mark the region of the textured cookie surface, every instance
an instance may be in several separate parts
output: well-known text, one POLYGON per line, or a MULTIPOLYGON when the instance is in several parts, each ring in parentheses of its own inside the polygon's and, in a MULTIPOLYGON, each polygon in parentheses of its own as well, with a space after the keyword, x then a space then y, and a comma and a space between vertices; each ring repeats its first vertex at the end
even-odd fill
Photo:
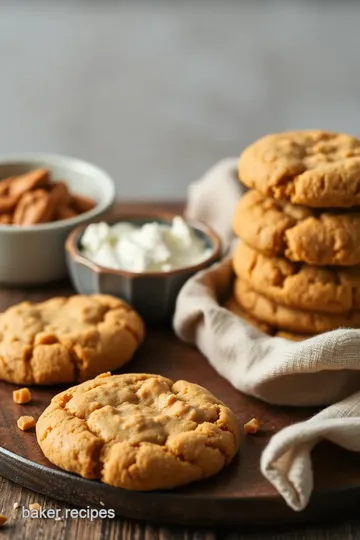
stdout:
POLYGON ((87 380, 106 370, 116 369, 129 361, 144 338, 144 325, 141 318, 131 307, 121 300, 107 295, 75 295, 68 298, 57 297, 40 303, 23 302, 10 308, 0 315, 0 379, 20 384, 51 384, 87 380))
POLYGON ((37 422, 36 433, 38 442, 46 457, 57 466, 90 479, 100 479, 107 484, 133 490, 149 490, 171 488, 214 475, 231 461, 238 449, 240 432, 238 423, 232 412, 208 391, 200 386, 184 381, 174 382, 159 375, 143 374, 123 374, 125 375, 102 376, 69 389, 54 397, 37 422))
POLYGON ((240 317, 264 333, 274 337, 282 337, 289 340, 294 341, 302 341, 311 337, 311 335, 299 334, 292 332, 280 330, 270 325, 265 323, 258 320, 254 317, 250 315, 241 307, 234 297, 231 297, 226 303, 224 307, 239 317, 240 317))
POLYGON ((250 191, 241 197, 234 213, 233 222, 234 232, 249 245, 269 256, 285 256, 293 262, 305 262, 312 265, 333 265, 346 266, 360 264, 360 213, 352 212, 322 212, 295 205, 279 203, 255 191, 250 191))
POLYGON ((242 309, 246 311, 253 317, 272 326, 297 333, 306 334, 313 334, 320 333, 340 328, 360 328, 360 310, 355 310, 340 314, 327 314, 319 312, 309 311, 292 308, 279 304, 254 291, 247 283, 238 278, 234 282, 234 296, 242 309))
POLYGON ((235 274, 248 284, 255 291, 281 304, 302 309, 317 311, 334 312, 344 312, 354 309, 360 309, 360 267, 337 268, 333 269, 294 263, 282 258, 265 256, 240 240, 233 254, 233 266, 235 274))
POLYGON ((319 131, 308 131, 290 132, 271 134, 261 138, 245 149, 239 160, 239 177, 244 184, 261 192, 265 195, 277 199, 314 207, 347 207, 360 205, 360 140, 346 134, 331 133, 319 131))

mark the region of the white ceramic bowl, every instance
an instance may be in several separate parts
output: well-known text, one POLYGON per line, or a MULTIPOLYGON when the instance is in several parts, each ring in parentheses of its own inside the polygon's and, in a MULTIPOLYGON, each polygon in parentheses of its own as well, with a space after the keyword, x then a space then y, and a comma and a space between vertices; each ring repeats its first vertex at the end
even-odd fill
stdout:
POLYGON ((113 181, 106 172, 91 164, 72 157, 48 154, 34 154, 14 154, 0 157, 0 179, 19 174, 38 168, 48 168, 51 172, 51 180, 64 180, 71 191, 78 194, 88 196, 95 200, 96 205, 92 210, 70 219, 31 226, 0 225, 0 283, 4 285, 19 285, 24 286, 49 282, 63 279, 67 274, 64 245, 68 235, 73 228, 81 224, 97 220, 107 213, 113 205, 115 198, 115 186, 113 181))

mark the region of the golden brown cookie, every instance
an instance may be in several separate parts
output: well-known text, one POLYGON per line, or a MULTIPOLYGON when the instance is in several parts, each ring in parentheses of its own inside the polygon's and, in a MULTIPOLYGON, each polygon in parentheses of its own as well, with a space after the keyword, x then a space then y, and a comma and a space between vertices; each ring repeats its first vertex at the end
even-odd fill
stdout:
POLYGON ((246 148, 240 157, 239 164, 239 177, 244 184, 261 192, 266 196, 312 207, 348 207, 360 205, 360 140, 348 135, 317 130, 277 133, 268 135, 261 138, 246 148))
POLYGON ((202 387, 185 381, 174 382, 159 375, 143 374, 125 374, 100 377, 69 389, 55 396, 38 420, 36 428, 37 440, 46 457, 53 463, 61 468, 90 479, 98 479, 113 486, 133 490, 169 489, 214 475, 230 462, 238 450, 240 433, 239 425, 234 415, 223 403, 202 387))
POLYGON ((68 298, 57 297, 40 303, 23 302, 10 308, 0 315, 0 379, 19 384, 38 384, 43 385, 87 380, 106 370, 112 370, 120 367, 131 359, 144 337, 144 325, 141 318, 131 307, 121 300, 107 295, 75 295, 68 298))
POLYGON ((282 337, 289 340, 294 341, 301 341, 309 338, 313 335, 298 334, 286 331, 279 330, 272 326, 258 320, 250 315, 243 309, 240 306, 233 296, 226 303, 224 307, 247 322, 251 324, 264 333, 274 337, 282 337))
POLYGON ((285 256, 293 262, 305 262, 312 265, 333 265, 346 266, 360 264, 360 213, 352 212, 338 213, 334 211, 324 213, 299 206, 278 203, 255 191, 250 191, 242 196, 234 212, 233 223, 234 232, 249 245, 269 256, 285 256))
POLYGON ((275 337, 279 337, 292 341, 303 341, 312 337, 313 337, 313 334, 305 335, 307 334, 299 334, 292 332, 281 330, 277 330, 274 335, 275 337))
POLYGON ((253 317, 240 307, 240 305, 232 295, 227 301, 224 305, 225 308, 235 314, 239 317, 243 318, 244 320, 252 325, 259 330, 266 334, 273 335, 274 331, 273 327, 253 317))
POLYGON ((242 309, 246 311, 253 317, 270 325, 280 329, 302 334, 316 334, 340 328, 360 328, 360 310, 355 310, 340 314, 327 314, 319 312, 301 310, 284 306, 273 301, 258 293, 251 289, 247 283, 238 278, 234 282, 234 296, 242 309))
POLYGON ((348 311, 352 309, 360 309, 360 266, 342 268, 325 268, 303 264, 297 264, 282 258, 268 257, 255 250, 240 240, 233 254, 233 266, 235 274, 243 280, 255 291, 281 304, 301 309, 339 313, 348 311))

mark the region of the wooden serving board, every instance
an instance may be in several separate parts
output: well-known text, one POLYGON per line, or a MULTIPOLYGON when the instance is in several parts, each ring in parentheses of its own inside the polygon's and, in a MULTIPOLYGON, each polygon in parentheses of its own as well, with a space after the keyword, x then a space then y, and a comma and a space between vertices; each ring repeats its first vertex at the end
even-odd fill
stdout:
MULTIPOLYGON (((108 486, 97 481, 90 481, 60 470, 45 458, 37 444, 35 432, 21 432, 16 425, 17 418, 25 413, 37 418, 48 404, 52 396, 65 387, 32 387, 34 400, 28 405, 16 405, 12 400, 12 391, 18 387, 0 381, 0 474, 27 488, 70 504, 112 508, 116 511, 117 515, 150 521, 196 525, 237 524, 255 526, 278 523, 314 521, 350 513, 357 514, 360 491, 360 455, 343 450, 333 445, 323 443, 314 450, 315 489, 309 507, 303 512, 293 512, 259 471, 259 461, 262 452, 272 435, 287 425, 306 419, 315 413, 316 409, 281 407, 270 406, 235 390, 227 381, 218 375, 203 356, 194 348, 179 341, 170 328, 149 330, 145 341, 134 358, 123 370, 134 372, 158 373, 175 380, 184 379, 203 385, 228 405, 235 413, 241 426, 254 416, 261 420, 261 430, 254 436, 245 437, 239 454, 227 468, 210 479, 166 492, 134 492, 108 486)), ((70 284, 66 282, 35 290, 0 290, 0 311, 24 299, 39 301, 53 296, 74 294, 70 284)))

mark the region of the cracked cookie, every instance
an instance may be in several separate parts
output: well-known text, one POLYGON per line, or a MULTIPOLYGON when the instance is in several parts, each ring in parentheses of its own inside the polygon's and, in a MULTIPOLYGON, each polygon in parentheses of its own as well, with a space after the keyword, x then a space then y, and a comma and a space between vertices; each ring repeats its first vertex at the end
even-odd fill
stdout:
POLYGON ((68 298, 62 297, 55 298, 39 303, 23 302, 8 309, 0 315, 0 379, 19 384, 35 384, 44 385, 88 380, 106 370, 112 370, 120 367, 130 360, 144 338, 144 324, 139 316, 127 303, 110 295, 89 295, 75 295, 68 298))
POLYGON ((243 309, 240 306, 234 297, 231 297, 226 303, 224 307, 239 317, 243 319, 247 322, 251 324, 256 328, 264 333, 274 337, 282 337, 289 340, 294 341, 301 341, 309 338, 313 335, 300 334, 280 330, 270 325, 265 323, 258 320, 254 317, 250 315, 243 309))
POLYGON ((255 191, 250 191, 242 196, 236 208, 233 219, 233 229, 236 234, 249 245, 269 256, 284 256, 295 262, 305 262, 312 265, 332 265, 347 266, 360 264, 360 213, 350 212, 338 213, 334 210, 325 212, 319 212, 305 207, 279 203, 255 191))
POLYGON ((360 310, 360 266, 335 268, 312 266, 305 264, 297 264, 282 258, 268 257, 255 250, 240 240, 233 254, 233 268, 236 275, 244 281, 255 291, 278 303, 292 307, 308 310, 338 313, 344 312, 354 309, 360 310))
POLYGON ((253 188, 270 197, 312 207, 348 207, 360 205, 360 140, 347 134, 313 130, 270 134, 261 138, 246 148, 240 156, 238 170, 240 180, 248 187, 253 188))
POLYGON ((253 317, 274 327, 292 332, 304 334, 314 334, 321 333, 340 328, 360 328, 360 310, 355 310, 346 312, 339 314, 327 314, 319 312, 302 310, 285 306, 277 303, 256 292, 244 281, 237 277, 234 284, 234 296, 241 308, 247 312, 253 317))
POLYGON ((185 381, 174 382, 159 375, 145 374, 135 374, 105 375, 71 388, 55 396, 37 421, 36 432, 38 443, 46 457, 58 467, 90 479, 99 479, 106 484, 131 490, 169 489, 214 475, 232 460, 239 447, 240 429, 234 414, 223 403, 202 387, 185 381))

